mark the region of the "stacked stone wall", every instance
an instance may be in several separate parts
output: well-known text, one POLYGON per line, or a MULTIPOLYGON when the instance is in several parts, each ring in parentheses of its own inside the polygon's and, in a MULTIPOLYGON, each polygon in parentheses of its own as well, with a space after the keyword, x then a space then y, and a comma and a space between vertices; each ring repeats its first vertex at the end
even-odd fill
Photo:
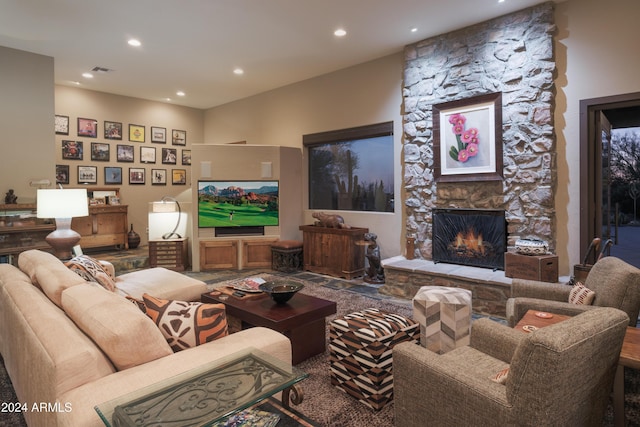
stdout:
POLYGON ((518 238, 536 238, 548 241, 551 251, 555 252, 556 234, 554 198, 557 178, 555 136, 553 121, 555 62, 553 48, 554 21, 553 4, 549 2, 454 32, 428 39, 406 47, 403 94, 403 135, 404 183, 407 237, 416 237, 416 258, 431 259, 432 208, 502 209, 506 212, 508 246, 513 246, 518 238), (502 92, 502 119, 501 140, 503 155, 503 181, 436 182, 433 173, 434 165, 432 105, 496 92, 502 92))

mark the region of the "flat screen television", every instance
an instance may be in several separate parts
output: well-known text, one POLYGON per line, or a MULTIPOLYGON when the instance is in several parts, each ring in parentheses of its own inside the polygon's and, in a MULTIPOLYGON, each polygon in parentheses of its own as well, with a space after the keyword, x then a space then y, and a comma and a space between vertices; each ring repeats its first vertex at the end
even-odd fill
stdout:
POLYGON ((279 226, 279 181, 275 180, 252 181, 236 180, 232 181, 212 180, 199 180, 198 185, 198 227, 203 228, 229 228, 279 226))

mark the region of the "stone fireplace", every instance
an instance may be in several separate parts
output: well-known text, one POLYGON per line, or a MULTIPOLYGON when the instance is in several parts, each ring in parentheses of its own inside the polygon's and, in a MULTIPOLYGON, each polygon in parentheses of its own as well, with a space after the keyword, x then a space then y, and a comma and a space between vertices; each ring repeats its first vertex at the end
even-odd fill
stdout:
POLYGON ((402 257, 402 269, 396 271, 385 262, 386 283, 381 292, 412 298, 420 285, 430 284, 463 286, 473 290, 473 309, 499 315, 511 293, 503 272, 479 272, 458 269, 455 273, 443 263, 434 264, 434 213, 436 209, 483 209, 504 211, 506 223, 506 247, 512 249, 519 238, 535 238, 547 241, 551 252, 555 252, 556 238, 555 192, 557 177, 555 133, 553 119, 555 100, 553 77, 556 69, 553 45, 554 22, 553 3, 548 2, 466 28, 418 42, 405 48, 403 92, 403 173, 405 224, 406 236, 415 239, 415 251, 406 260, 402 257), (501 181, 460 180, 456 182, 437 182, 434 175, 434 140, 433 105, 496 92, 502 93, 502 126, 495 138, 502 145, 503 165, 501 181))
POLYGON ((433 261, 437 263, 441 262, 488 268, 499 270, 504 270, 504 253, 506 249, 506 232, 504 211, 498 210, 448 209, 433 209, 433 261))

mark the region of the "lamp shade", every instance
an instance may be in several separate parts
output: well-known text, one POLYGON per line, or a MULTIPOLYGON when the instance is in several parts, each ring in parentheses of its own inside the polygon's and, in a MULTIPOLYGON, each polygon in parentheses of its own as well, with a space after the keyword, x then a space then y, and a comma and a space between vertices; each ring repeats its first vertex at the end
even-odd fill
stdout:
POLYGON ((88 210, 87 189, 37 189, 37 218, 68 218, 88 216, 88 210))

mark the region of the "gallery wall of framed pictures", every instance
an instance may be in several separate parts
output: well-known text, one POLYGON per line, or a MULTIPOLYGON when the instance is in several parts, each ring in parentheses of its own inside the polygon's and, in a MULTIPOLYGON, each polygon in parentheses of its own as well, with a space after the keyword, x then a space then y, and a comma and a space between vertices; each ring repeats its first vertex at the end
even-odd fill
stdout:
POLYGON ((64 115, 55 115, 55 133, 62 137, 56 141, 60 155, 61 161, 56 163, 56 184, 68 185, 90 184, 97 185, 187 185, 191 162, 191 150, 187 148, 187 131, 137 123, 127 123, 83 117, 72 118, 64 115), (77 124, 74 133, 70 124, 77 124))

